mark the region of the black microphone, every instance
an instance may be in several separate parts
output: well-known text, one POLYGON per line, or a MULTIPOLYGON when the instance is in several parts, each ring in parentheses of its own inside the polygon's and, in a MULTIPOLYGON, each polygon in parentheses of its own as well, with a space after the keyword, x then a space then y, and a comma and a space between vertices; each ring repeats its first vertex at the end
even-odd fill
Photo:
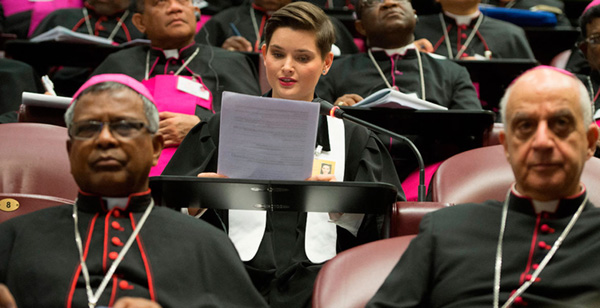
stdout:
POLYGON ((370 123, 350 115, 346 114, 344 110, 337 106, 334 106, 327 101, 321 100, 320 103, 320 114, 327 115, 337 118, 344 119, 365 127, 379 133, 388 135, 394 138, 404 140, 413 152, 417 159, 419 167, 418 201, 421 202, 425 201, 426 188, 425 187, 425 182, 424 163, 421 155, 418 149, 411 140, 406 137, 393 132, 370 123))

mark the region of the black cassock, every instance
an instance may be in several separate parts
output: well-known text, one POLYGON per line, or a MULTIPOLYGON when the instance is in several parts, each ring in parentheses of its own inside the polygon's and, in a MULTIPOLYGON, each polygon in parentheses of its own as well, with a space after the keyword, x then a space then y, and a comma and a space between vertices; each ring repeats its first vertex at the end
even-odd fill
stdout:
POLYGON ((59 25, 76 32, 107 38, 116 30, 113 40, 118 44, 142 38, 143 34, 132 24, 132 17, 135 11, 129 10, 118 30, 115 29, 125 13, 125 11, 121 11, 110 16, 100 15, 96 13, 92 7, 87 5, 88 17, 91 27, 92 33, 90 33, 86 24, 86 19, 82 8, 77 8, 61 9, 54 11, 45 17, 36 28, 32 34, 32 38, 50 30, 59 25))
MULTIPOLYGON (((235 35, 229 23, 233 23, 242 36, 250 42, 256 52, 260 51, 261 43, 264 38, 264 27, 269 16, 262 10, 247 2, 239 6, 226 9, 212 17, 209 21, 206 22, 196 36, 196 41, 219 47, 221 47, 227 38, 235 35), (255 29, 258 31, 261 40, 256 46, 257 37, 255 29), (256 23, 256 29, 253 24, 253 18, 256 23)), ((335 45, 339 47, 342 54, 355 53, 359 51, 354 42, 352 35, 338 19, 334 18, 330 18, 334 26, 336 35, 336 40, 335 45)))
MULTIPOLYGON (((258 251, 254 258, 244 264, 253 282, 272 307, 309 307, 314 281, 322 265, 311 263, 306 255, 304 247, 306 221, 307 213, 281 212, 268 212, 266 229, 258 251)), ((344 181, 388 182, 399 188, 399 199, 405 199, 390 157, 381 143, 371 132, 344 120, 346 157, 344 181)), ((165 169, 162 175, 185 175, 194 176, 202 172, 217 172, 220 116, 216 115, 207 122, 201 122, 190 131, 165 169)), ((356 237, 341 227, 337 226, 337 252, 348 248, 378 239, 380 234, 380 218, 373 215, 366 215, 356 237)), ((209 210, 201 217, 220 228, 228 228, 228 211, 209 210)), ((319 123, 317 142, 326 152, 329 148, 329 136, 325 116, 321 116, 319 123)))
MULTIPOLYGON (((392 271, 367 307, 493 307, 494 270, 502 212, 502 202, 491 200, 480 204, 464 204, 442 209, 426 215, 420 225, 420 233, 411 243, 399 262, 392 271)), ((600 264, 597 259, 600 252, 600 210, 588 201, 581 215, 559 249, 539 275, 539 280, 532 284, 517 301, 529 307, 597 307, 600 299, 600 264)), ((530 199, 511 194, 502 250, 502 267, 501 271, 499 305, 503 305, 509 297, 536 269, 565 228, 583 200, 585 192, 577 196, 560 200, 556 213, 544 212, 536 215, 530 199)), ((512 308, 525 306, 513 303, 512 308)))
MULTIPOLYGON (((52 12, 43 19, 32 34, 33 38, 58 26, 62 26, 75 32, 93 35, 98 37, 107 38, 115 31, 113 41, 119 44, 143 38, 143 34, 133 25, 132 18, 134 11, 130 9, 127 13, 121 11, 109 16, 100 15, 95 12, 92 6, 86 5, 88 14, 84 15, 83 8, 78 8, 60 9, 52 12), (91 29, 91 34, 86 23, 86 15, 90 23, 91 29), (118 23, 125 16, 121 25, 117 28, 118 23)), ((67 96, 72 96, 76 91, 89 77, 95 67, 90 66, 88 67, 57 67, 52 69, 49 74, 54 84, 58 95, 67 96)))
MULTIPOLYGON (((434 58, 421 52, 426 95, 425 100, 452 109, 482 109, 474 87, 466 69, 457 64, 447 60, 434 58)), ((343 94, 358 94, 364 98, 379 90, 388 87, 367 53, 362 53, 341 57, 334 60, 332 66, 327 75, 321 77, 316 89, 317 94, 323 99, 333 102, 343 94)), ((373 51, 373 56, 391 86, 397 86, 399 91, 407 94, 416 93, 418 97, 422 99, 421 82, 417 55, 415 49, 409 49, 404 56, 389 56, 383 51, 373 51)))
POLYGON ((16 114, 22 101, 22 91, 38 93, 41 91, 41 85, 37 74, 32 67, 25 63, 10 59, 0 59, 0 114, 4 114, 0 118, 0 123, 9 122, 16 122, 16 114))
MULTIPOLYGON (((94 71, 92 75, 107 73, 119 73, 128 75, 140 81, 145 78, 147 53, 150 51, 149 63, 150 77, 161 74, 174 74, 193 53, 199 48, 199 52, 181 73, 184 76, 199 75, 203 83, 211 92, 213 96, 213 109, 219 112, 221 104, 221 95, 223 91, 228 91, 252 95, 260 95, 260 89, 256 70, 249 58, 239 53, 235 53, 203 44, 193 44, 179 50, 179 59, 166 59, 164 52, 160 49, 143 46, 132 47, 112 54, 94 71)), ((211 112, 197 105, 196 114, 203 120, 213 115, 211 112)))
MULTIPOLYGON (((478 55, 485 56, 485 50, 491 51, 491 59, 511 58, 516 59, 533 59, 535 58, 527 40, 523 29, 513 24, 485 16, 482 16, 482 21, 477 32, 473 37, 462 56, 473 56, 478 55)), ((473 30, 478 18, 473 19, 471 23, 465 27, 457 26, 455 19, 440 13, 439 14, 419 16, 419 20, 415 29, 415 39, 426 38, 434 45, 434 53, 448 57, 449 56, 442 23, 440 19, 440 14, 443 18, 445 22, 449 37, 453 57, 456 57, 457 52, 467 41, 473 30)))
MULTIPOLYGON (((424 53, 420 53, 423 66, 423 76, 425 87, 425 100, 452 109, 482 110, 481 106, 467 70, 459 65, 449 60, 434 58, 424 53)), ((324 99, 333 101, 345 94, 358 94, 364 98, 388 86, 367 53, 363 53, 338 58, 334 60, 328 75, 322 76, 317 86, 317 94, 324 99)), ((421 80, 417 55, 415 49, 409 49, 404 56, 389 56, 383 51, 373 51, 373 57, 385 76, 390 86, 396 86, 399 91, 408 94, 413 93, 422 98, 421 80)), ((378 135, 391 153, 395 161, 397 172, 402 180, 418 166, 413 153, 403 140, 391 140, 387 135, 378 135)), ((426 163, 432 163, 439 160, 434 154, 432 158, 424 157, 426 163)), ((418 136, 411 136, 412 142, 418 142, 418 136)))
MULTIPOLYGON (((181 214, 171 209, 155 206, 100 298, 98 306, 112 306, 118 298, 129 296, 153 299, 165 308, 198 307, 267 307, 265 302, 252 284, 232 244, 222 232, 206 223, 181 214)), ((0 282, 6 284, 16 299, 18 307, 87 307, 85 280, 81 274, 79 256, 75 241, 72 205, 62 205, 21 216, 0 224, 0 282)), ((83 244, 83 249, 87 251, 86 264, 89 270, 92 290, 96 290, 115 257, 133 232, 133 226, 138 224, 149 204, 151 198, 149 193, 133 195, 126 209, 109 211, 100 197, 80 193, 78 199, 78 225, 83 244)))

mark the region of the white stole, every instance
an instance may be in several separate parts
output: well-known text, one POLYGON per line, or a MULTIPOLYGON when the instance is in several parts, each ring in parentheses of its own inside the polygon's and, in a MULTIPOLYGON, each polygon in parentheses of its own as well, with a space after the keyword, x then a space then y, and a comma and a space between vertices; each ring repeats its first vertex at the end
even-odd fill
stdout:
MULTIPOLYGON (((266 211, 238 210, 229 210, 229 237, 233 243, 243 261, 249 261, 256 255, 265 232, 267 215, 266 211)), ((307 219, 305 235, 305 252, 309 260, 314 263, 321 263, 330 259, 336 255, 336 247, 337 235, 336 224, 330 221, 328 213, 315 213, 311 212, 307 214, 307 219)), ((330 146, 331 151, 316 154, 315 159, 326 160, 335 162, 334 174, 338 181, 343 181, 344 176, 345 158, 345 134, 343 122, 342 120, 327 116, 328 130, 330 146)))

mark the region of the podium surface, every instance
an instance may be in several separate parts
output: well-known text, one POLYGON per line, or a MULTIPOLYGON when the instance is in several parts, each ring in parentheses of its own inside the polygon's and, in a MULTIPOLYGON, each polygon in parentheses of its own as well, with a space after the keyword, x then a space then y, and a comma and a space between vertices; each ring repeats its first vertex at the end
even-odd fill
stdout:
POLYGON ((159 176, 150 178, 150 186, 155 202, 159 205, 177 209, 178 207, 222 209, 311 212, 331 212, 377 214, 389 214, 392 206, 396 200, 397 190, 392 184, 367 182, 331 182, 309 181, 279 181, 209 178, 202 178, 186 176, 159 176))

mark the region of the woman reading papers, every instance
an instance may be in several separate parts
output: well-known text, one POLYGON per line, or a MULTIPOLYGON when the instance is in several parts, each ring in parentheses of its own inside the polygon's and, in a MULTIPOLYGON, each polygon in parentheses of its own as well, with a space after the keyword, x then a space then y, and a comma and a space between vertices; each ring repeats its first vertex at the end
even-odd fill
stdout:
MULTIPOLYGON (((200 217, 226 230, 236 246, 255 285, 272 307, 309 307, 314 280, 323 263, 340 251, 379 238, 381 223, 376 216, 357 214, 326 213, 266 212, 255 211, 249 212, 206 210, 200 217)), ((321 101, 315 94, 315 87, 321 75, 326 75, 334 58, 330 49, 335 40, 333 26, 322 10, 307 2, 294 2, 274 12, 265 29, 265 43, 262 48, 268 81, 273 89, 264 96, 280 99, 288 99, 313 103, 321 101)), ((366 181, 391 183, 399 189, 399 197, 404 198, 391 158, 376 136, 366 129, 344 121, 326 116, 319 116, 314 162, 313 175, 306 180, 329 181, 366 181), (322 164, 330 165, 331 174, 320 174, 322 164)), ((176 152, 163 174, 226 177, 217 173, 220 116, 214 116, 209 121, 200 123, 191 130, 176 152)))

